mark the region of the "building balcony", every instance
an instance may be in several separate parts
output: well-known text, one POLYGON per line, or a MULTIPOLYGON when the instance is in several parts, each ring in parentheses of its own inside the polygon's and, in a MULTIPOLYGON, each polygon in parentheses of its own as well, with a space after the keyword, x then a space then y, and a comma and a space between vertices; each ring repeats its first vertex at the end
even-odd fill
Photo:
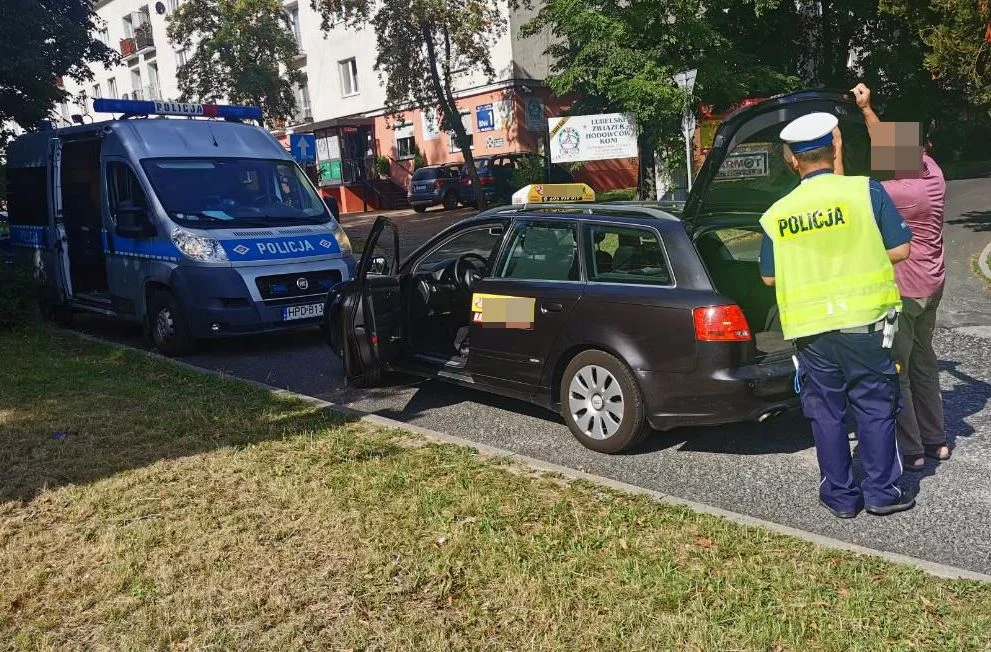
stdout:
POLYGON ((120 40, 120 51, 122 56, 127 57, 135 55, 137 51, 136 42, 134 38, 125 38, 120 40))
POLYGON ((139 53, 155 47, 152 28, 150 23, 146 23, 135 28, 134 32, 137 51, 139 53))
POLYGON ((295 125, 299 125, 313 122, 312 110, 310 104, 298 104, 298 108, 294 115, 289 118, 288 123, 290 126, 295 125))

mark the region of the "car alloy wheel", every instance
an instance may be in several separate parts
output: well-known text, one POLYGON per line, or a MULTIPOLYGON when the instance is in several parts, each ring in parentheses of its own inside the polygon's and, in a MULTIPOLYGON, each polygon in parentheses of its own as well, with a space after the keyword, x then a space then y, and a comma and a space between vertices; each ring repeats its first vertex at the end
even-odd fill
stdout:
POLYGON ((615 435, 622 425, 625 403, 623 392, 619 382, 609 371, 599 365, 588 365, 581 368, 573 377, 569 387, 569 410, 574 421, 586 435, 594 439, 603 440, 615 435))
POLYGON ((166 345, 174 338, 175 332, 175 327, 174 320, 169 307, 165 306, 157 313, 154 331, 155 338, 157 346, 166 345))

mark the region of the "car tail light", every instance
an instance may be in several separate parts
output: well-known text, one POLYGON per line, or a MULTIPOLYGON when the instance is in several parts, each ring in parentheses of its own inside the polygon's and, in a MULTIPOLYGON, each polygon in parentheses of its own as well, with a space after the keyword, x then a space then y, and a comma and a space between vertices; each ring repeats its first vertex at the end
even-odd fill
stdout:
POLYGON ((463 186, 467 186, 472 184, 470 178, 466 177, 463 177, 459 179, 459 184, 463 186))
POLYGON ((486 177, 480 177, 479 181, 480 185, 486 186, 495 184, 495 180, 494 177, 484 176, 486 177))
POLYGON ((747 320, 740 307, 734 304, 718 306, 695 308, 693 312, 696 339, 700 341, 750 341, 752 337, 747 320))
POLYGON ((434 189, 439 189, 442 187, 442 183, 439 179, 434 181, 433 185, 434 189))

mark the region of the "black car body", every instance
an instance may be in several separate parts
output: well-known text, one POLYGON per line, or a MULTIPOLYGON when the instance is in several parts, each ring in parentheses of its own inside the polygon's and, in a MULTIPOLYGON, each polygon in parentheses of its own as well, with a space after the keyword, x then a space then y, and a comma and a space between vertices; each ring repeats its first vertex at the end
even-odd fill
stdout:
POLYGON ((419 168, 413 173, 407 197, 410 204, 417 212, 423 212, 429 207, 442 204, 446 210, 458 207, 458 185, 460 169, 456 164, 426 166, 419 168))
POLYGON ((792 344, 782 338, 773 289, 763 285, 757 265, 761 236, 758 218, 769 205, 796 186, 799 180, 784 166, 777 134, 786 122, 814 110, 840 114, 847 175, 869 171, 869 143, 859 110, 840 92, 811 91, 774 98, 741 110, 724 121, 683 212, 677 207, 630 203, 508 207, 494 209, 451 226, 400 263, 397 231, 390 221, 380 217, 371 232, 354 279, 331 290, 325 310, 330 346, 342 358, 348 379, 368 385, 377 384, 384 370, 399 369, 533 402, 560 413, 575 436, 588 448, 611 453, 630 447, 653 429, 766 419, 796 405, 792 344), (490 300, 494 312, 484 314, 490 300))
MULTIPOLYGON (((523 152, 479 157, 474 159, 479 179, 479 185, 483 189, 487 203, 498 202, 509 203, 513 192, 517 189, 513 182, 513 172, 525 162, 541 167, 544 172, 539 181, 545 183, 571 183, 574 179, 568 171, 556 164, 551 164, 548 180, 546 158, 539 154, 523 152)), ((458 188, 458 201, 465 205, 476 205, 477 196, 466 166, 461 167, 458 188)))

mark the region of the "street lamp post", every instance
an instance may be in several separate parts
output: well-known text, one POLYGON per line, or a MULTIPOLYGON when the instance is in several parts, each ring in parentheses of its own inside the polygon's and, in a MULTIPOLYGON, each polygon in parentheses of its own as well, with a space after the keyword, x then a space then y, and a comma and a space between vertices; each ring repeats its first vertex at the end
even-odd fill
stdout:
POLYGON ((696 118, 691 109, 691 98, 697 74, 697 68, 675 74, 674 80, 678 87, 684 91, 683 115, 681 124, 683 135, 685 139, 687 182, 687 190, 691 192, 693 181, 692 141, 696 125, 696 118))

